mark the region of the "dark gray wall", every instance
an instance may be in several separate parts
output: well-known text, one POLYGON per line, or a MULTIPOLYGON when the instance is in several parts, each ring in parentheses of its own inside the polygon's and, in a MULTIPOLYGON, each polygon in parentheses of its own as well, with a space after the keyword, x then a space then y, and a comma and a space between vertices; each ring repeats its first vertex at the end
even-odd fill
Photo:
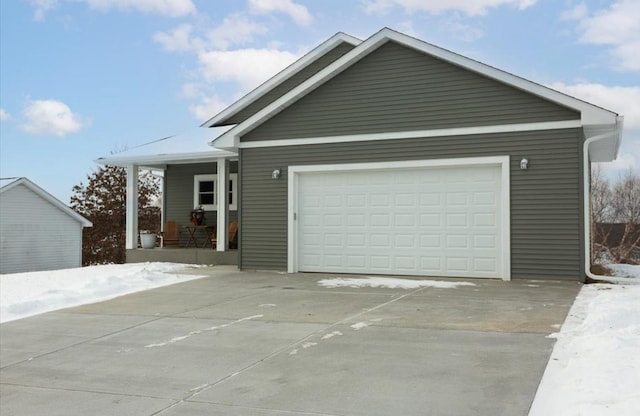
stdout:
POLYGON ((507 155, 511 156, 511 257, 513 278, 554 278, 578 280, 583 278, 581 230, 582 212, 582 133, 579 128, 546 131, 363 142, 247 149, 241 149, 241 202, 242 210, 240 267, 247 269, 266 269, 287 270, 287 166, 294 165, 392 161, 507 155), (278 180, 271 179, 270 173, 275 168, 283 168, 283 176, 278 180), (523 156, 530 160, 529 170, 519 170, 519 161, 523 156))
POLYGON ((277 99, 299 85, 318 72, 335 61, 354 48, 351 44, 344 42, 337 45, 332 49, 298 72, 290 77, 266 94, 259 98, 244 109, 228 119, 216 124, 217 125, 237 124, 245 120, 277 99))
MULTIPOLYGON (((190 214, 193 209, 193 197, 194 175, 205 174, 217 174, 217 163, 202 164, 188 164, 168 165, 165 174, 165 193, 164 197, 166 202, 165 211, 165 221, 173 221, 177 223, 181 226, 181 236, 180 234, 181 245, 184 245, 188 236, 183 226, 190 225, 190 214)), ((217 221, 217 211, 206 211, 205 214, 207 224, 215 225, 217 221)), ((231 161, 229 169, 229 173, 238 173, 238 161, 231 161)), ((229 211, 229 222, 237 220, 238 216, 237 211, 229 211)))
POLYGON ((244 135, 241 140, 246 141, 333 136, 341 134, 355 134, 507 124, 580 119, 579 113, 415 50, 392 42, 388 42, 341 73, 250 132, 244 135))

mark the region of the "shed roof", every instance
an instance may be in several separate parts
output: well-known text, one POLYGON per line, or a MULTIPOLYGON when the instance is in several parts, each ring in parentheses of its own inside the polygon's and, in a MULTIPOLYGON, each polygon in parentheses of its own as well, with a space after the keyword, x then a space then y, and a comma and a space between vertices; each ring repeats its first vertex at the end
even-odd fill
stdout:
POLYGON ((84 227, 91 227, 93 226, 92 222, 88 220, 73 210, 62 202, 34 183, 25 177, 18 178, 12 178, 0 179, 0 196, 8 195, 6 193, 20 185, 24 186, 47 201, 53 206, 77 221, 84 227))

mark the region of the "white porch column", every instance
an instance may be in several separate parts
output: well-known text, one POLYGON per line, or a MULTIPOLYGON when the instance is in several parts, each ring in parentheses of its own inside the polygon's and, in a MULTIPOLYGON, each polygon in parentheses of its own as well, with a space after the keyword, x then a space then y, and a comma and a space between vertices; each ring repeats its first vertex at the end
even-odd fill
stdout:
POLYGON ((217 229, 216 227, 217 243, 216 250, 219 252, 223 252, 227 250, 228 246, 227 227, 228 229, 228 203, 229 179, 227 161, 225 158, 217 158, 217 187, 216 191, 217 195, 217 229))
POLYGON ((138 245, 138 185, 138 165, 130 165, 126 167, 127 174, 126 193, 126 249, 135 249, 138 245))

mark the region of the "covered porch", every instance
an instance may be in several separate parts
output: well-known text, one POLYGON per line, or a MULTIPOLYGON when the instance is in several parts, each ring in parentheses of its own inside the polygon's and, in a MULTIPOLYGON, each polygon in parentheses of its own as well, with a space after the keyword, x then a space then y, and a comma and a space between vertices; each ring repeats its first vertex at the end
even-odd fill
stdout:
POLYGON ((98 163, 125 167, 127 176, 126 197, 126 263, 156 261, 216 265, 237 265, 237 247, 234 243, 237 238, 237 231, 230 235, 229 229, 231 224, 236 228, 238 219, 238 166, 236 153, 213 149, 204 152, 125 156, 115 156, 98 159, 98 163), (151 171, 162 179, 160 206, 161 210, 161 220, 158 234, 157 242, 153 248, 142 248, 138 220, 138 178, 141 171, 151 171), (194 217, 194 211, 198 212, 198 221, 194 217))

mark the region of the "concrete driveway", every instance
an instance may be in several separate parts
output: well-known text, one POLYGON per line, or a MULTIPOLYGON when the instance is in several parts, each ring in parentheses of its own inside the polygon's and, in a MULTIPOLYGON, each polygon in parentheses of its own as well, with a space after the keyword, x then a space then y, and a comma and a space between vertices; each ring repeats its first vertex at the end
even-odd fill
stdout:
POLYGON ((240 272, 226 266, 194 271, 210 277, 117 298, 112 300, 5 323, 0 326, 0 413, 4 415, 266 415, 526 415, 555 341, 546 337, 561 325, 581 285, 555 281, 502 281, 466 279, 476 285, 444 289, 323 288, 316 283, 326 275, 240 272))

